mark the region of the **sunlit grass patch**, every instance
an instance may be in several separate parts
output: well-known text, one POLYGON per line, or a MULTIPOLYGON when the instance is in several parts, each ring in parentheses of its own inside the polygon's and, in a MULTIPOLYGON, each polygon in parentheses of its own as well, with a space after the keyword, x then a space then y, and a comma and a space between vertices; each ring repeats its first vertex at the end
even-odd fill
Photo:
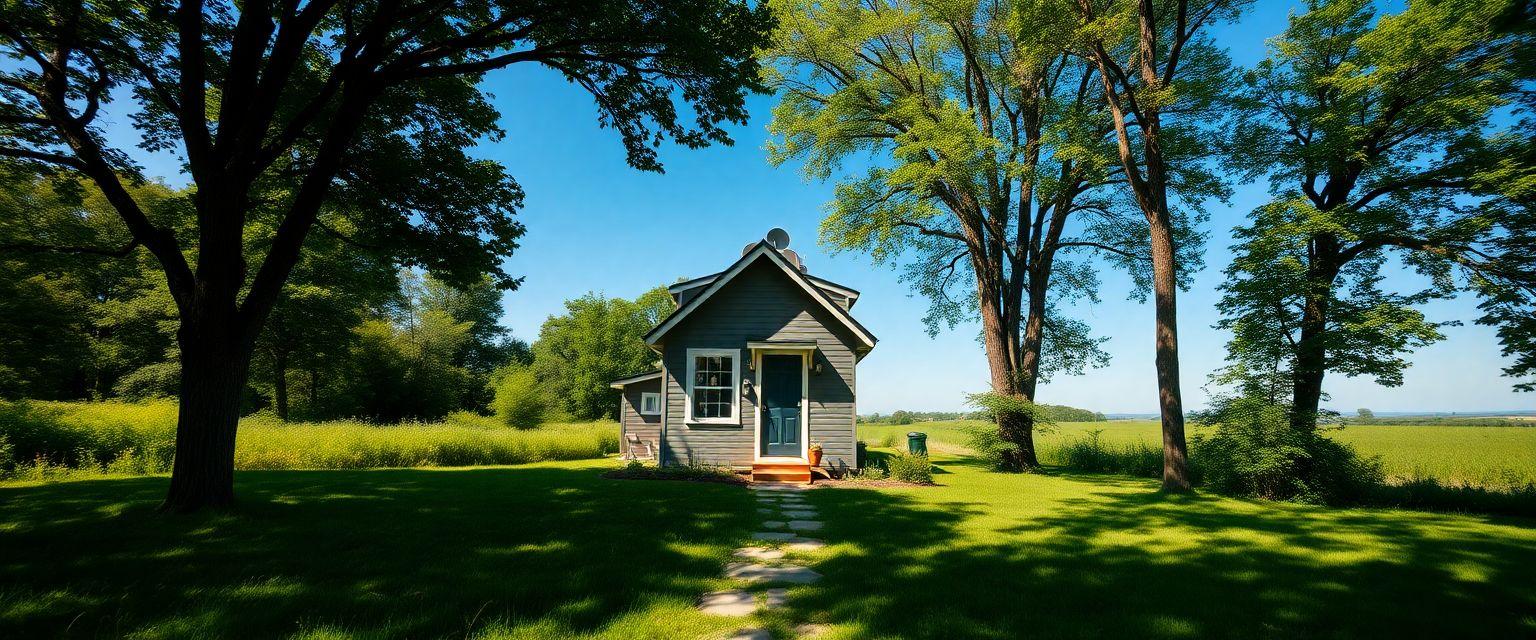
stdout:
MULTIPOLYGON (((618 427, 611 422, 558 423, 531 430, 512 430, 488 418, 461 411, 441 422, 380 425, 354 420, 315 422, 284 422, 264 413, 242 419, 234 458, 237 470, 464 466, 520 464, 539 461, 599 458, 618 450, 618 427)), ((138 403, 0 402, 0 479, 31 481, 77 477, 168 473, 174 454, 177 410, 173 401, 151 401, 138 403)))

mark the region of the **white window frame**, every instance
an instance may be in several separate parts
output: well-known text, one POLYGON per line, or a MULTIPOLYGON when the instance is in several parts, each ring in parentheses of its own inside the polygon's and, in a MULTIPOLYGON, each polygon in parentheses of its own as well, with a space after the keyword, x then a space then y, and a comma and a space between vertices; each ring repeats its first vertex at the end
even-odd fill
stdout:
POLYGON ((641 392, 639 406, 636 412, 641 415, 652 416, 661 415, 661 394, 658 392, 641 392), (652 409, 648 411, 645 409, 648 400, 653 402, 652 409))
POLYGON ((741 377, 741 351, 737 349, 723 349, 691 348, 686 351, 687 362, 685 422, 693 424, 718 425, 741 425, 740 393, 741 377), (735 402, 729 418, 712 417, 708 418, 695 418, 693 414, 694 402, 694 382, 696 378, 696 360, 700 357, 729 357, 731 361, 731 376, 730 393, 735 402))

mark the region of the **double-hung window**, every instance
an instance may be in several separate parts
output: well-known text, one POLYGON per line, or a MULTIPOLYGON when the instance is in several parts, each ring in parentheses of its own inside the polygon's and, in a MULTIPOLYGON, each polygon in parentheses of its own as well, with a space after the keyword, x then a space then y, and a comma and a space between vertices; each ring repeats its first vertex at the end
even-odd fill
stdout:
POLYGON ((740 350, 731 349, 688 349, 688 391, 687 422, 710 424, 740 424, 738 415, 739 359, 740 350))

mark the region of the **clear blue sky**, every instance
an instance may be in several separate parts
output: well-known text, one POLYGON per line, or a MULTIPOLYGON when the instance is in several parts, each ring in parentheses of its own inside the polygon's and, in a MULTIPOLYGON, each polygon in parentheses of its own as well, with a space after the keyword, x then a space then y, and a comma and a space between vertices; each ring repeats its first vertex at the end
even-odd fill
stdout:
MULTIPOLYGON (((892 270, 872 267, 867 257, 855 254, 830 255, 817 244, 817 228, 832 185, 806 182, 792 167, 771 168, 763 150, 772 97, 760 96, 751 101, 752 121, 732 130, 737 145, 693 151, 669 146, 662 153, 666 174, 643 173, 626 167, 616 133, 599 129, 590 97, 552 72, 525 65, 492 74, 487 81, 508 134, 502 142, 483 146, 477 153, 504 163, 528 193, 521 219, 529 228, 521 249, 507 262, 511 272, 527 277, 522 289, 506 294, 504 323, 518 336, 531 341, 546 317, 561 312, 563 301, 589 291, 631 298, 654 286, 718 271, 737 258, 741 247, 777 225, 788 230, 812 273, 862 291, 855 315, 881 339, 878 348, 862 362, 859 374, 860 412, 960 409, 963 393, 986 388, 986 366, 974 327, 964 326, 929 339, 920 321, 927 301, 913 297, 892 270)), ((1380 411, 1460 411, 1529 409, 1536 405, 1536 396, 1514 393, 1498 372, 1503 363, 1491 329, 1470 325, 1476 310, 1471 299, 1426 306, 1431 320, 1466 320, 1468 326, 1446 328, 1446 341, 1414 353, 1403 387, 1384 388, 1369 380, 1329 376, 1327 406, 1349 412, 1361 406, 1380 411)), ((1151 307, 1127 300, 1128 279, 1106 268, 1101 304, 1068 310, 1108 338, 1111 366, 1074 377, 1060 377, 1040 389, 1038 401, 1084 407, 1112 414, 1156 411, 1151 307)), ((1213 328, 1220 273, 1229 260, 1230 229, 1267 196, 1264 183, 1240 186, 1231 206, 1213 205, 1205 268, 1179 300, 1185 404, 1194 409, 1204 405, 1206 376, 1222 364, 1226 334, 1213 328)), ((1291 2, 1260 2, 1241 23, 1215 33, 1239 64, 1250 64, 1263 56, 1263 41, 1283 27, 1291 2)), ((151 172, 178 182, 176 165, 158 158, 146 163, 151 172)), ((1390 281, 1415 283, 1403 275, 1390 281)))

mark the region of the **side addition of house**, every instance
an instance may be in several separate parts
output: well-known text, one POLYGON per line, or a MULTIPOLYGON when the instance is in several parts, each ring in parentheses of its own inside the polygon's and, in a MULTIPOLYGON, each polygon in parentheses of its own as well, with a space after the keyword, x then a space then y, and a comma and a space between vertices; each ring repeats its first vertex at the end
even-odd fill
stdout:
POLYGON ((828 472, 855 468, 856 364, 875 347, 876 338, 849 313, 860 295, 855 290, 808 274, 798 255, 788 248, 788 235, 776 228, 765 240, 747 245, 739 259, 723 271, 670 286, 676 309, 644 338, 660 356, 661 368, 613 381, 612 386, 621 391, 619 416, 626 446, 635 445, 662 464, 705 464, 752 470, 755 479, 806 481, 811 479, 812 444, 821 445, 820 469, 828 472))

